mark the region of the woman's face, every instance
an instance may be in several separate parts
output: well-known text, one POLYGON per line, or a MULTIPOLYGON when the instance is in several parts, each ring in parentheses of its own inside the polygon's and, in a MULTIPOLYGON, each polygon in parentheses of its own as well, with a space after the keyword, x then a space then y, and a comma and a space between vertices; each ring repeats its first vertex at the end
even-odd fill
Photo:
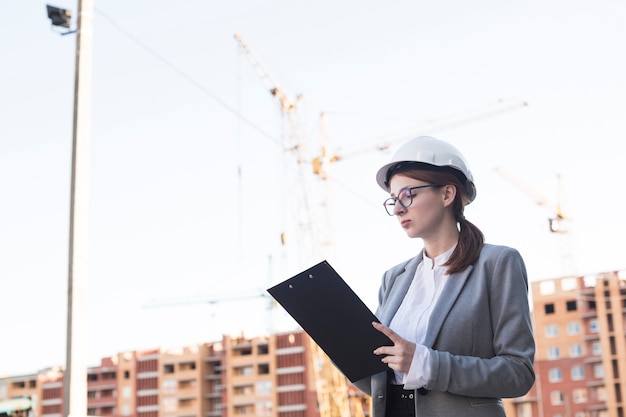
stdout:
MULTIPOLYGON (((405 208, 400 204, 397 201, 394 208, 394 213, 400 224, 409 237, 427 239, 434 237, 440 230, 444 223, 445 213, 445 208, 449 205, 446 201, 445 194, 445 187, 430 187, 412 190, 412 203, 409 207, 405 208)), ((390 181, 390 193, 391 197, 397 197, 402 193, 406 193, 407 188, 428 185, 429 183, 411 178, 400 173, 393 176, 390 181)))

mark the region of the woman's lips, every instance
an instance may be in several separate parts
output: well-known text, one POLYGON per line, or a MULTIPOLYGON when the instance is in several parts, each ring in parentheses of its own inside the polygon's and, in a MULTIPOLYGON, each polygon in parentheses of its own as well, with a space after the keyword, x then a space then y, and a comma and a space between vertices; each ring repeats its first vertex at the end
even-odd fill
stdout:
POLYGON ((410 222, 410 220, 403 220, 401 221, 401 225, 403 228, 407 228, 410 222))

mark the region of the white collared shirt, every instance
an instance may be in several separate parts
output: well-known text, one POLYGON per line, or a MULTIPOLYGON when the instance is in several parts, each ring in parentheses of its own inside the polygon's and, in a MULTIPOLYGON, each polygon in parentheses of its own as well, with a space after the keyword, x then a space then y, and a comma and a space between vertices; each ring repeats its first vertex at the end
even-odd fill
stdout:
POLYGON ((423 387, 429 380, 431 373, 429 361, 430 351, 423 345, 430 317, 445 284, 449 276, 446 274, 447 266, 443 266, 449 259, 456 246, 456 245, 433 259, 429 258, 424 251, 423 260, 418 266, 415 275, 405 296, 389 327, 403 338, 416 344, 416 350, 408 373, 395 372, 395 384, 403 384, 405 389, 415 389, 423 387))

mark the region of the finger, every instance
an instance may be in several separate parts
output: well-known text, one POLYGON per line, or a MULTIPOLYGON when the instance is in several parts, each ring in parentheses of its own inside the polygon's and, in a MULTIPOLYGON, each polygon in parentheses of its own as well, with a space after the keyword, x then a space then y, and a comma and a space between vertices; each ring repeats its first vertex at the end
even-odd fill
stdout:
POLYGON ((402 339, 399 335, 389 328, 381 323, 377 322, 372 322, 373 327, 387 336, 394 344, 402 340, 402 339))
POLYGON ((395 354, 395 347, 393 346, 382 346, 377 348, 372 352, 376 355, 384 355, 391 356, 395 354))

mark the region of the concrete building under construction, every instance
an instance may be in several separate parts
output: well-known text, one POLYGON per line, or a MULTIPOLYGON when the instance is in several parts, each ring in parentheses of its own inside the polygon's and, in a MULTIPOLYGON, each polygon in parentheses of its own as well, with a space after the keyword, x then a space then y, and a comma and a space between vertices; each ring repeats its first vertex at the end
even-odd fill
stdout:
POLYGON ((611 272, 591 276, 569 277, 532 282, 533 322, 537 349, 535 360, 536 383, 530 392, 524 397, 506 401, 507 415, 521 417, 625 417, 626 406, 626 276, 617 272, 611 272))
MULTIPOLYGON (((224 336, 222 341, 175 349, 160 349, 119 353, 115 356, 102 359, 101 365, 88 368, 88 415, 98 416, 169 417, 215 417, 248 415, 262 417, 323 417, 328 409, 328 404, 321 404, 312 360, 311 341, 305 332, 293 332, 253 338, 224 336)), ((29 415, 35 417, 64 417, 63 373, 61 369, 48 369, 38 373, 0 378, 0 402, 16 398, 29 398, 32 405, 29 415)), ((345 397, 359 402, 360 416, 368 407, 366 398, 359 395, 344 382, 349 392, 345 397)))

